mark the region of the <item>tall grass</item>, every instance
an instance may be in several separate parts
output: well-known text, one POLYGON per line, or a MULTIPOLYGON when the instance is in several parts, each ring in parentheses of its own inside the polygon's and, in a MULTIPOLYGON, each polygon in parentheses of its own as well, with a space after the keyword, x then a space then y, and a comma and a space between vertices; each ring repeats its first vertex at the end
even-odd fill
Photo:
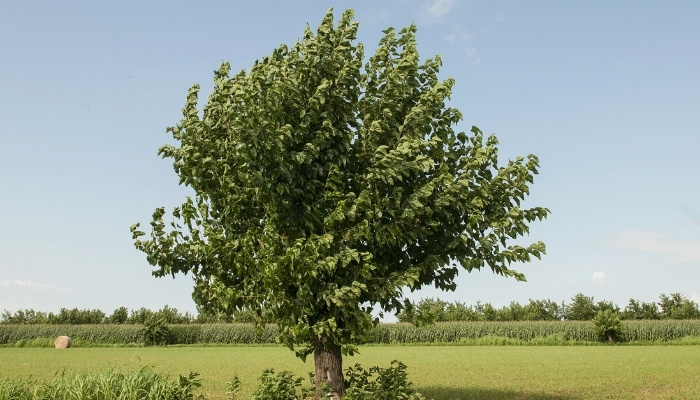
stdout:
POLYGON ((180 376, 179 380, 175 381, 164 375, 157 374, 146 368, 142 368, 134 372, 126 374, 114 369, 99 373, 81 373, 70 376, 59 376, 49 383, 40 383, 7 379, 0 380, 0 400, 121 400, 132 399, 155 400, 183 400, 201 398, 194 395, 193 391, 201 386, 196 373, 191 373, 187 376, 180 376))

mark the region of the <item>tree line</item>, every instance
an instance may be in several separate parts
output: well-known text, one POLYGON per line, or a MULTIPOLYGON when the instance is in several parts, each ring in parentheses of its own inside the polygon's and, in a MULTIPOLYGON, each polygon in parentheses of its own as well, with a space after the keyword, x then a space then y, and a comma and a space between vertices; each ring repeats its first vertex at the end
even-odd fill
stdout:
POLYGON ((412 307, 401 312, 398 316, 399 322, 408 322, 418 325, 422 325, 437 322, 460 321, 541 321, 574 320, 593 320, 598 313, 608 310, 622 320, 696 319, 700 319, 700 311, 697 303, 680 293, 663 294, 659 295, 659 302, 644 302, 631 298, 623 310, 612 302, 604 300, 596 302, 593 297, 578 293, 571 300, 568 304, 564 302, 558 303, 551 300, 532 300, 523 305, 517 302, 511 302, 509 306, 496 308, 489 303, 482 303, 478 301, 476 305, 467 305, 461 302, 447 302, 439 299, 427 298, 414 303, 412 307))
POLYGON ((175 308, 165 305, 162 309, 153 311, 143 307, 139 309, 130 311, 123 306, 116 309, 109 315, 98 309, 81 309, 75 308, 71 309, 63 308, 57 313, 37 311, 33 309, 24 309, 11 313, 6 310, 0 316, 0 324, 34 324, 63 325, 112 324, 145 324, 149 321, 159 321, 165 324, 221 323, 251 323, 257 319, 263 322, 270 322, 268 315, 257 316, 252 312, 245 310, 237 313, 233 316, 203 312, 199 312, 196 316, 188 312, 182 313, 175 308))
MULTIPOLYGON (((697 303, 680 293, 660 294, 658 302, 647 302, 631 299, 623 309, 609 301, 603 300, 596 302, 593 297, 578 293, 568 303, 549 300, 531 300, 525 305, 512 301, 509 306, 497 308, 488 303, 477 301, 476 305, 468 305, 459 301, 449 302, 439 299, 427 298, 414 303, 410 310, 406 310, 398 314, 398 321, 422 325, 438 322, 483 321, 546 321, 569 320, 592 320, 601 311, 610 310, 622 320, 700 319, 700 310, 697 303)), ((182 313, 175 308, 166 305, 159 310, 154 311, 144 308, 129 311, 126 307, 119 307, 109 314, 97 309, 62 308, 58 313, 37 311, 30 309, 19 310, 13 313, 6 310, 0 316, 0 324, 38 324, 61 325, 103 324, 144 324, 148 321, 158 320, 166 324, 249 323, 256 321, 267 323, 274 322, 271 315, 265 311, 260 315, 248 310, 239 311, 234 315, 217 314, 200 311, 196 316, 188 312, 182 313)))

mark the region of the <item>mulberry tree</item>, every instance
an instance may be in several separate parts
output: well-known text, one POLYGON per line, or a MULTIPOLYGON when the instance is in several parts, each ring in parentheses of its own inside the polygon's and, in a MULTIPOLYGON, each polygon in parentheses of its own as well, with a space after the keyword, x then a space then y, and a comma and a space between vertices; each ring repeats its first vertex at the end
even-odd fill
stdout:
POLYGON ((165 145, 158 150, 161 157, 171 158, 180 183, 192 188, 195 195, 166 214, 164 207, 155 209, 148 236, 136 223, 131 229, 136 247, 145 253, 156 277, 191 273, 195 282, 193 297, 202 308, 231 314, 243 309, 269 313, 279 326, 279 340, 302 358, 314 354, 318 398, 326 383, 339 399, 343 397, 342 355, 351 355, 384 313, 397 313, 410 306, 403 293, 429 285, 445 290, 455 290, 458 271, 488 270, 523 281, 525 276, 511 268, 511 263, 539 258, 546 248, 540 241, 527 246, 514 245, 513 240, 529 233, 528 223, 547 217, 547 208, 521 208, 539 164, 533 154, 498 165, 496 136, 485 136, 475 127, 468 133, 453 130, 463 114, 446 105, 455 81, 437 77, 441 61, 438 56, 419 63, 414 27, 385 30, 374 55, 365 60, 363 45, 355 42, 358 25, 347 10, 336 24, 330 10, 314 34, 308 27, 294 46, 280 46, 245 70, 233 75, 227 62, 214 73, 214 88, 202 110, 198 108, 199 85, 190 88, 180 123, 168 129, 178 145, 165 145))

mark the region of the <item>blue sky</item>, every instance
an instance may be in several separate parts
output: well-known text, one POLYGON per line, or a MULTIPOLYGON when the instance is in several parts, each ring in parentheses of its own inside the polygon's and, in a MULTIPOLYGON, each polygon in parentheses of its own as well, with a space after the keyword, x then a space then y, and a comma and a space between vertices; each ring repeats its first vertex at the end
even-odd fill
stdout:
POLYGON ((0 7, 0 295, 0 311, 29 308, 57 312, 61 307, 97 308, 109 313, 118 307, 158 309, 165 305, 194 313, 190 277, 154 279, 143 254, 134 249, 128 226, 136 222, 148 223, 155 207, 179 205, 189 192, 178 184, 170 162, 155 155, 160 146, 173 140, 164 130, 178 122, 189 86, 200 82, 204 99, 211 89, 214 70, 224 61, 230 61, 234 72, 246 68, 284 42, 293 45, 307 24, 316 29, 327 9, 333 6, 338 17, 345 8, 354 8, 360 25, 358 37, 371 55, 384 28, 416 24, 419 50, 423 59, 439 54, 443 57, 442 76, 457 79, 451 103, 465 114, 459 130, 468 131, 472 125, 499 136, 502 161, 533 152, 542 164, 527 204, 549 207, 552 213, 548 220, 533 224, 529 241, 545 240, 548 253, 542 260, 516 266, 529 280, 523 284, 485 272, 461 273, 456 292, 442 293, 429 288, 409 297, 438 297, 474 304, 478 300, 500 306, 536 299, 568 300, 578 292, 625 306, 630 298, 654 302, 661 293, 680 292, 700 302, 700 53, 700 3, 695 1, 540 2, 431 0, 410 2, 254 1, 4 2, 0 7))

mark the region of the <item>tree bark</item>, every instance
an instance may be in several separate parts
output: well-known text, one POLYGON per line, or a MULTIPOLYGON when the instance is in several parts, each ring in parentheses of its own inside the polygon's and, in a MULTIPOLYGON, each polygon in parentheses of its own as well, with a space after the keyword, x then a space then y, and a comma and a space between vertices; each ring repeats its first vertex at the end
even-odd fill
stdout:
POLYGON ((340 345, 325 345, 322 341, 316 344, 314 352, 316 394, 314 399, 319 400, 323 399, 342 400, 345 395, 345 387, 342 369, 342 357, 340 345), (330 388, 330 392, 324 389, 325 384, 330 388))

